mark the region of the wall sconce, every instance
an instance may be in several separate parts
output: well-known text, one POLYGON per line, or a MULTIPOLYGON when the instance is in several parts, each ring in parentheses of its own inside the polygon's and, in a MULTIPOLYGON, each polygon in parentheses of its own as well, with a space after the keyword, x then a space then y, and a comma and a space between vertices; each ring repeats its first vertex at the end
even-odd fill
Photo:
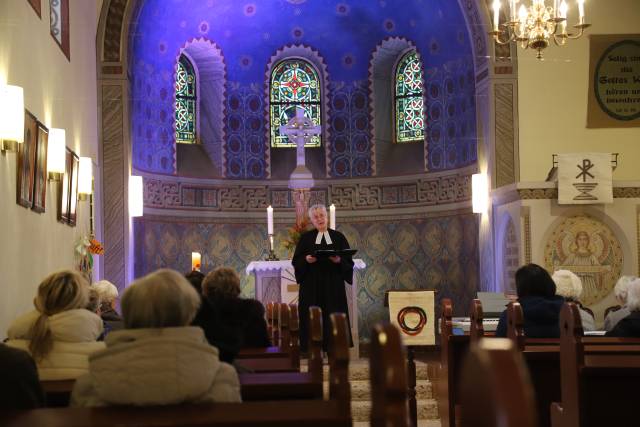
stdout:
POLYGON ((9 85, 0 85, 0 140, 3 142, 0 148, 3 153, 7 151, 14 152, 18 151, 18 144, 23 143, 24 139, 24 95, 22 87, 9 85))
POLYGON ((47 159, 47 164, 48 176, 50 181, 60 181, 65 171, 66 143, 66 133, 64 129, 52 128, 49 131, 47 159))
POLYGON ((92 159, 89 157, 80 157, 79 160, 78 185, 78 197, 80 201, 86 201, 92 193, 92 181, 93 177, 92 172, 92 159))
POLYGON ((489 191, 488 178, 487 174, 481 173, 477 174, 472 174, 472 209, 473 213, 480 213, 484 214, 488 211, 489 201, 489 191))
POLYGON ((129 212, 130 217, 138 217, 143 216, 143 180, 141 176, 129 176, 129 212))

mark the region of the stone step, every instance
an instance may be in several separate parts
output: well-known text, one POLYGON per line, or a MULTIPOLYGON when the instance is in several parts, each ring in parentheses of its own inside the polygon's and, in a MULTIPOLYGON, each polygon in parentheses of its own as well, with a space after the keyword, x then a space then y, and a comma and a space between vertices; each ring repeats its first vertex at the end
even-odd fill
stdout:
MULTIPOLYGON (((369 381, 357 380, 351 382, 351 397, 353 401, 371 400, 370 385, 369 381)), ((433 397, 432 383, 427 380, 418 380, 416 383, 416 395, 418 399, 432 399, 433 397)), ((328 391, 328 383, 325 383, 325 387, 328 391)))
MULTIPOLYGON (((437 402, 433 399, 421 399, 417 401, 418 419, 421 420, 438 420, 438 413, 437 402)), ((353 422, 364 421, 368 421, 371 410, 371 401, 352 401, 351 407, 353 422)))
MULTIPOLYGON (((349 365, 349 375, 350 381, 359 380, 369 380, 369 364, 367 359, 360 359, 356 361, 352 361, 349 365)), ((419 380, 429 380, 428 366, 425 362, 416 361, 416 378, 419 380)), ((305 372, 309 369, 305 359, 301 363, 301 371, 305 372)), ((323 367, 325 380, 327 378, 329 369, 326 363, 323 367)))
MULTIPOLYGON (((442 427, 441 420, 439 419, 435 419, 431 420, 418 420, 417 427, 442 427)), ((352 427, 370 427, 370 422, 368 421, 356 421, 352 423, 352 427)))

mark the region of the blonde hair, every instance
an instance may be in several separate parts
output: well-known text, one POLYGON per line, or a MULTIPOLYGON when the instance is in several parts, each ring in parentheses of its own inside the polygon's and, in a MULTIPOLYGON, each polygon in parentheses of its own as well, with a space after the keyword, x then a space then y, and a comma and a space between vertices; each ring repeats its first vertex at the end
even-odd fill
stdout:
POLYGON ((200 297, 185 277, 176 271, 168 269, 160 269, 133 282, 124 293, 121 304, 124 326, 129 329, 179 327, 189 325, 195 316, 200 305, 200 297))
POLYGON ((64 270, 49 275, 40 283, 34 304, 40 315, 32 326, 29 333, 30 337, 29 349, 34 359, 40 360, 47 356, 53 345, 53 340, 49 326, 49 317, 58 313, 87 306, 89 287, 85 279, 77 272, 69 270, 64 270))
POLYGON ((237 297, 241 294, 240 283, 240 279, 235 270, 227 267, 221 267, 209 273, 203 280, 202 285, 202 291, 205 296, 214 296, 237 297))
POLYGON ((556 294, 564 297, 567 299, 577 301, 582 294, 583 288, 581 279, 574 273, 569 270, 558 270, 553 273, 552 278, 556 285, 556 294))

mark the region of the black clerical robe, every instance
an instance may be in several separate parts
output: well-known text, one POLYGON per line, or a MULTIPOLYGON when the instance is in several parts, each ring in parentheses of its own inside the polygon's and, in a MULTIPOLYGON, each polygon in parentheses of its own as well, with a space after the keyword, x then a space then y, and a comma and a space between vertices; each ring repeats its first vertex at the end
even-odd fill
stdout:
MULTIPOLYGON (((308 342, 309 306, 318 306, 322 309, 323 325, 323 350, 327 351, 331 331, 330 314, 336 312, 346 313, 348 320, 348 305, 344 282, 352 284, 353 276, 353 261, 351 256, 342 256, 340 264, 334 263, 327 257, 318 257, 316 263, 308 263, 305 255, 313 255, 316 249, 349 249, 349 244, 345 236, 341 233, 332 229, 328 230, 332 244, 327 244, 323 236, 319 245, 315 243, 319 231, 315 229, 302 234, 298 243, 292 261, 295 271, 296 281, 300 285, 299 296, 300 345, 303 352, 307 350, 308 342)), ((352 344, 351 332, 349 327, 349 339, 352 344)))

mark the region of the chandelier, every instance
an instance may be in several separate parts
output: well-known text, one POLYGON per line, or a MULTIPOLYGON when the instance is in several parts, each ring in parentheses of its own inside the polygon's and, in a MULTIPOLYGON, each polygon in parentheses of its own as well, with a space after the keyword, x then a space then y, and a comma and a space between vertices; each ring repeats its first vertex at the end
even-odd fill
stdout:
POLYGON ((577 24, 573 25, 577 33, 567 33, 567 15, 569 7, 565 0, 552 0, 553 5, 545 5, 546 0, 532 0, 529 8, 523 4, 517 7, 520 0, 509 0, 509 20, 503 23, 499 22, 501 5, 499 0, 494 0, 493 5, 494 16, 493 23, 493 31, 489 32, 497 43, 502 45, 518 41, 524 49, 531 48, 537 50, 537 58, 542 60, 542 51, 549 46, 551 39, 557 46, 562 46, 570 39, 576 39, 582 36, 585 29, 592 24, 585 23, 584 6, 584 0, 577 0, 579 16, 577 24))

